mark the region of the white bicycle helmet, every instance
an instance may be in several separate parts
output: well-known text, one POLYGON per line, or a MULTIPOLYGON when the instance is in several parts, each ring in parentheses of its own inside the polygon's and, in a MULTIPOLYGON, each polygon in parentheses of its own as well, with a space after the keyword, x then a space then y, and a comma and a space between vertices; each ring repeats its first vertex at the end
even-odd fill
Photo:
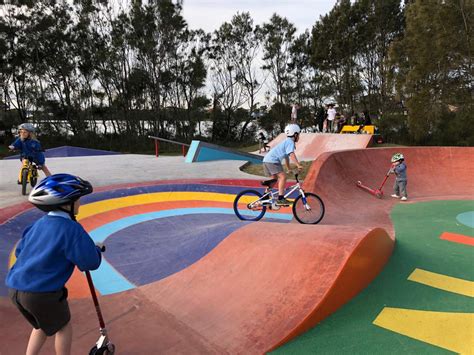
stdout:
POLYGON ((93 189, 91 184, 87 181, 83 180, 79 177, 68 174, 55 174, 45 178, 37 185, 33 188, 29 195, 28 200, 35 206, 44 211, 52 211, 63 205, 73 203, 82 196, 92 193, 93 189))
POLYGON ((285 127, 285 133, 287 137, 292 137, 296 134, 298 134, 302 131, 301 130, 299 126, 300 125, 294 124, 290 124, 285 127))
POLYGON ((36 129, 33 124, 29 123, 23 123, 19 125, 18 130, 22 130, 22 129, 27 131, 33 133, 37 130, 36 129))
POLYGON ((402 153, 397 153, 392 156, 391 161, 392 163, 396 162, 400 160, 404 160, 404 157, 402 153))

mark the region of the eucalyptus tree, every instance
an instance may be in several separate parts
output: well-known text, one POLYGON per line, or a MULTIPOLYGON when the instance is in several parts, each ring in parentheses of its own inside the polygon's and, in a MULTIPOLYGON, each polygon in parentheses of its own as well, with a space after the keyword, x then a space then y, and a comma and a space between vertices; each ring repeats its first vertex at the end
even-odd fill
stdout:
POLYGON ((231 23, 224 22, 212 35, 207 56, 210 64, 210 82, 212 87, 213 103, 213 115, 212 138, 218 137, 225 140, 234 139, 240 121, 235 114, 238 108, 242 106, 247 100, 245 93, 244 88, 241 84, 242 77, 236 64, 235 59, 237 49, 235 42, 233 27, 231 23))
POLYGON ((263 69, 269 71, 271 77, 274 85, 274 89, 277 99, 279 103, 289 104, 290 80, 288 66, 291 60, 291 47, 293 43, 296 31, 296 27, 285 18, 273 13, 268 23, 264 23, 260 30, 263 41, 263 47, 264 51, 263 56, 264 64, 263 69))
POLYGON ((391 54, 397 68, 395 75, 398 92, 408 111, 408 123, 410 134, 416 143, 429 143, 467 145, 474 145, 474 134, 472 128, 472 116, 474 112, 473 88, 474 78, 472 59, 473 40, 472 31, 472 14, 474 14, 474 5, 472 1, 444 0, 430 0, 424 1, 416 0, 406 5, 406 29, 402 39, 394 43, 391 54))
POLYGON ((289 74, 289 65, 291 61, 291 49, 295 37, 296 27, 285 18, 273 13, 268 23, 264 23, 261 28, 261 34, 263 41, 263 56, 264 64, 262 68, 270 73, 274 85, 273 89, 276 94, 276 103, 279 103, 275 108, 275 119, 278 123, 282 131, 289 117, 286 113, 286 106, 290 105, 291 85, 291 78, 289 74))
POLYGON ((265 80, 259 67, 259 63, 262 45, 259 27, 255 26, 252 18, 248 12, 234 14, 230 24, 231 28, 230 38, 233 43, 233 64, 237 73, 237 78, 239 83, 246 98, 247 116, 243 123, 239 138, 242 141, 248 126, 254 118, 258 105, 257 96, 263 86, 265 80))
POLYGON ((329 89, 340 105, 349 110, 354 110, 362 90, 360 83, 359 68, 355 60, 358 52, 357 26, 357 13, 353 11, 352 5, 350 0, 340 0, 333 8, 330 13, 322 17, 314 26, 312 32, 312 50, 311 63, 324 77, 329 89))
POLYGON ((353 10, 355 13, 357 33, 357 60, 360 70, 360 77, 364 90, 364 95, 361 99, 362 105, 372 112, 385 112, 391 98, 391 89, 387 80, 390 69, 391 70, 388 58, 388 51, 391 43, 398 38, 403 32, 403 14, 400 0, 358 0, 353 5, 353 10))

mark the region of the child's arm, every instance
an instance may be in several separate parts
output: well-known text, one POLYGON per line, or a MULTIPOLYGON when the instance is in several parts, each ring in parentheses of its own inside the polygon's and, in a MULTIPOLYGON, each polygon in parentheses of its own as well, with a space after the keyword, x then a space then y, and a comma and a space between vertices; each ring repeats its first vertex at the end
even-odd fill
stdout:
POLYGON ((82 271, 91 270, 95 270, 100 266, 101 260, 101 252, 100 248, 95 245, 91 237, 81 227, 78 235, 74 236, 74 240, 66 251, 66 257, 73 263, 82 271))
POLYGON ((21 148, 21 142, 20 138, 17 138, 10 146, 9 144, 9 149, 12 150, 16 150, 14 149, 20 150, 21 148))
POLYGON ((288 157, 285 157, 285 163, 288 171, 289 171, 291 170, 290 161, 288 157))
POLYGON ((302 171, 302 166, 298 160, 295 153, 293 152, 289 155, 291 159, 300 171, 301 169, 302 171))

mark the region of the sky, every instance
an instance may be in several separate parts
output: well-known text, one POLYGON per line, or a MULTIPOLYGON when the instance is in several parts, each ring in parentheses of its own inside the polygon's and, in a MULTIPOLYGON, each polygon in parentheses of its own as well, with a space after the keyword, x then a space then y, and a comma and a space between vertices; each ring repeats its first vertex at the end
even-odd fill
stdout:
POLYGON ((219 28, 223 22, 230 22, 233 16, 238 12, 249 12, 251 16, 254 20, 254 24, 261 24, 268 21, 274 12, 288 19, 297 29, 297 33, 302 33, 307 29, 311 29, 320 16, 329 12, 335 4, 337 0, 183 0, 183 15, 187 22, 190 29, 197 29, 201 28, 207 32, 211 32, 219 28))

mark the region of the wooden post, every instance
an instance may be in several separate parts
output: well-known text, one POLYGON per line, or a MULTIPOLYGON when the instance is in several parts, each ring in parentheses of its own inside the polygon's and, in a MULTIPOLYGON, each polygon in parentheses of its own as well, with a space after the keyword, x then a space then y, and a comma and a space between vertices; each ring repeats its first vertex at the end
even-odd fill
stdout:
POLYGON ((159 141, 155 139, 155 154, 157 158, 159 155, 159 141))

